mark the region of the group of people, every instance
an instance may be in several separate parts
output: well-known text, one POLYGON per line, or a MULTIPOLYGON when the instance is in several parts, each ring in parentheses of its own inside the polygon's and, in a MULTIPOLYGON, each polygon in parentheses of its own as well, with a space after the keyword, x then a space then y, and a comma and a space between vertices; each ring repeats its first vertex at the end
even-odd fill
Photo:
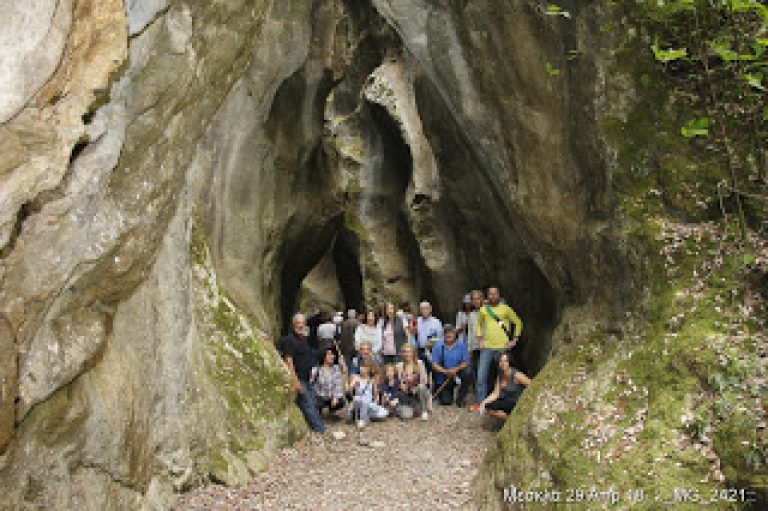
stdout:
POLYGON ((430 302, 420 302, 417 316, 413 315, 408 304, 387 303, 381 310, 371 309, 358 316, 355 310, 349 310, 345 319, 341 313, 330 314, 316 313, 310 318, 299 312, 292 317, 292 331, 278 342, 277 347, 291 374, 297 392, 296 401, 312 430, 321 433, 327 429, 322 418, 325 411, 331 414, 341 413, 362 428, 371 421, 395 416, 405 420, 418 416, 427 421, 435 399, 440 405, 466 407, 470 389, 474 385, 474 400, 469 409, 503 419, 512 411, 523 390, 531 382, 527 376, 513 367, 510 350, 518 343, 524 325, 515 311, 502 301, 497 287, 490 287, 485 294, 478 289, 465 296, 454 324, 444 324, 434 316, 430 302))

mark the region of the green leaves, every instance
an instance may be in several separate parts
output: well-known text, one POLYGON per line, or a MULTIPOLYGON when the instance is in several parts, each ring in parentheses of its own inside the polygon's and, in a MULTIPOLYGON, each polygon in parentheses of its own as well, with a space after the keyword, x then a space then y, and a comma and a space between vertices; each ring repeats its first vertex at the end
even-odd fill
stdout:
POLYGON ((546 15, 557 16, 562 16, 563 18, 570 19, 571 17, 571 13, 563 9, 559 6, 552 4, 546 8, 545 13, 546 15))
POLYGON ((658 40, 656 40, 651 46, 654 56, 657 61, 664 62, 668 62, 680 59, 686 57, 688 53, 686 48, 674 49, 670 49, 666 50, 659 47, 658 40))
POLYGON ((749 53, 739 53, 733 50, 727 41, 711 41, 709 44, 711 49, 723 60, 726 62, 739 61, 752 61, 757 59, 757 56, 749 53))
POLYGON ((706 137, 709 132, 709 120, 706 116, 689 120, 687 124, 681 127, 681 133, 684 138, 693 138, 699 136, 706 137))
POLYGON ((559 76, 560 74, 560 70, 556 68, 554 68, 552 64, 548 61, 545 65, 545 69, 548 75, 553 76, 559 76))
POLYGON ((762 73, 750 74, 752 73, 745 73, 744 77, 750 86, 762 91, 767 91, 766 87, 762 83, 762 73))

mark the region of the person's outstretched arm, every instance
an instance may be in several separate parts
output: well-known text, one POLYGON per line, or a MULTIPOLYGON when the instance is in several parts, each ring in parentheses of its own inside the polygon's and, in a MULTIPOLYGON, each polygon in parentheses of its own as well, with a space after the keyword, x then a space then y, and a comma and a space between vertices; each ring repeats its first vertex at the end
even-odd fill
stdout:
POLYGON ((527 376, 520 371, 515 372, 515 381, 520 384, 527 386, 530 385, 531 381, 527 376))
POLYGON ((489 403, 498 399, 500 391, 500 385, 498 377, 497 379, 493 391, 485 398, 481 404, 483 408, 489 403))

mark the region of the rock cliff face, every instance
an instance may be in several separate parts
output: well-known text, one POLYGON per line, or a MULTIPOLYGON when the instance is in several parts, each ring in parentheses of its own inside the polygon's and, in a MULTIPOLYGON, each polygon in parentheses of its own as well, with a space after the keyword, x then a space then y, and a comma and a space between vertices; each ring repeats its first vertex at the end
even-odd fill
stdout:
POLYGON ((64 2, 12 2, 11 21, 3 27, 3 76, 2 173, 0 289, 3 381, 0 474, 4 508, 166 508, 171 493, 209 476, 233 483, 259 468, 268 453, 304 430, 292 405, 285 372, 263 330, 258 311, 232 301, 220 286, 227 276, 225 264, 218 271, 213 218, 205 216, 218 121, 233 107, 249 76, 259 74, 257 85, 247 91, 267 113, 279 84, 309 60, 311 2, 231 2, 205 5, 180 2, 64 2), (209 255, 192 258, 189 244, 195 226, 209 255), (36 55, 57 59, 50 65, 36 55))
MULTIPOLYGON (((216 3, 175 0, 70 0, 29 2, 10 0, 10 22, 0 29, 0 450, 0 487, 6 508, 165 508, 176 493, 209 477, 231 484, 259 470, 272 451, 304 432, 283 369, 271 343, 296 307, 347 306, 429 298, 447 320, 468 288, 497 284, 527 324, 519 362, 532 374, 588 330, 614 331, 635 296, 618 228, 599 120, 605 111, 604 68, 595 18, 601 2, 572 2, 570 25, 539 2, 388 0, 236 0, 216 3)), ((491 458, 479 492, 490 495, 513 478, 509 458, 491 458)))

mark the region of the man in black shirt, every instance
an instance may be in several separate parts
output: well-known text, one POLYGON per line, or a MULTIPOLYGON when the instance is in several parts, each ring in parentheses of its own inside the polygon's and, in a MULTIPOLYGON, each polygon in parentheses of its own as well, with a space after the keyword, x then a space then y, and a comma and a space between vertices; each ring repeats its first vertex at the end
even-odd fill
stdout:
POLYGON ((326 427, 321 418, 317 409, 314 391, 309 382, 310 373, 313 362, 306 336, 306 320, 304 314, 296 313, 292 319, 293 331, 279 340, 277 348, 288 367, 297 393, 296 404, 302 412, 308 424, 313 431, 320 433, 325 432, 326 427))

